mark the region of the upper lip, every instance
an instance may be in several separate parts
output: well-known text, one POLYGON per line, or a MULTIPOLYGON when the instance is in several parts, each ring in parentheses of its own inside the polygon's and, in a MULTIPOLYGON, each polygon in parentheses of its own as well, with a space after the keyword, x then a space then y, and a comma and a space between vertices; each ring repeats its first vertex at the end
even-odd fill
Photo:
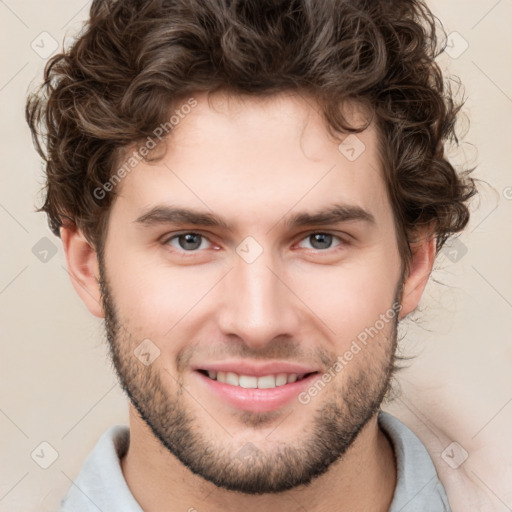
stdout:
POLYGON ((273 375, 281 373, 292 374, 306 374, 320 371, 316 368, 295 363, 281 362, 274 362, 258 363, 246 361, 223 361, 225 362, 207 363, 203 365, 198 365, 193 369, 198 370, 232 372, 240 375, 257 376, 273 375))

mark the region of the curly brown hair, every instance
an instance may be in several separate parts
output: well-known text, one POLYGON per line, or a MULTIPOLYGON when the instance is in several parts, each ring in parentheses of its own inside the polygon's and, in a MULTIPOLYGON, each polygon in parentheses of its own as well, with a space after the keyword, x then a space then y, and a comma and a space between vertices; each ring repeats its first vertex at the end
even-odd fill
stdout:
POLYGON ((469 220, 468 200, 477 192, 474 180, 468 176, 472 169, 457 173, 443 153, 446 141, 458 143, 454 125, 463 101, 458 104, 435 59, 445 48, 438 48, 438 28, 443 26, 421 0, 93 0, 87 25, 71 47, 47 61, 42 87, 27 98, 26 115, 37 149, 46 163, 46 196, 41 210, 47 213, 51 230, 57 235, 64 222, 75 223, 97 250, 101 250, 115 190, 99 200, 93 191, 108 182, 122 154, 154 133, 155 127, 164 123, 184 98, 200 92, 226 91, 230 93, 266 96, 289 90, 304 93, 318 101, 330 132, 359 133, 374 119, 377 126, 382 167, 394 214, 402 260, 407 268, 411 254, 410 246, 419 226, 432 226, 439 251, 449 236, 462 230, 469 220), (352 101, 367 108, 371 119, 363 126, 351 126, 343 116, 343 105, 352 101))

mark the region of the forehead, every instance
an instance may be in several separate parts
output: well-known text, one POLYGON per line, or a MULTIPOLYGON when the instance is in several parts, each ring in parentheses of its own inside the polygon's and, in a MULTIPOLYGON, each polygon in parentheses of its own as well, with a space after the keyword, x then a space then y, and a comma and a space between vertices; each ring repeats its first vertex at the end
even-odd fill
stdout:
MULTIPOLYGON (((331 135, 320 112, 320 107, 312 99, 294 94, 282 94, 264 98, 232 95, 218 93, 208 96, 204 94, 194 95, 195 107, 184 109, 166 142, 165 151, 155 163, 140 162, 118 186, 118 197, 112 209, 136 218, 145 209, 159 202, 210 210, 232 220, 251 223, 271 222, 293 210, 317 210, 327 204, 349 204, 370 210, 377 219, 389 210, 377 145, 376 128, 371 124, 364 132, 354 135, 340 134, 338 138, 331 135)), ((364 118, 361 110, 352 105, 346 112, 349 120, 360 123, 364 118)))

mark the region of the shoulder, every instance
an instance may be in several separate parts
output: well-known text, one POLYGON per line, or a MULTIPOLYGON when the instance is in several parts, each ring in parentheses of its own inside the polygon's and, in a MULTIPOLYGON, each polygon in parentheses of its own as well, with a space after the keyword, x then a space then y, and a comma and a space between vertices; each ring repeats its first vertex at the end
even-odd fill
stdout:
POLYGON ((118 509, 124 512, 143 512, 133 497, 124 478, 121 467, 121 459, 127 451, 129 444, 129 428, 125 425, 117 425, 109 428, 99 439, 93 450, 86 459, 78 475, 72 483, 66 496, 62 502, 59 512, 87 512, 101 510, 111 510, 118 509))
POLYGON ((431 458, 426 448, 421 441, 408 427, 395 417, 388 413, 381 410, 378 417, 379 426, 388 437, 392 444, 395 455, 397 471, 397 482, 390 512, 400 511, 405 512, 451 512, 445 489, 438 476, 431 458))

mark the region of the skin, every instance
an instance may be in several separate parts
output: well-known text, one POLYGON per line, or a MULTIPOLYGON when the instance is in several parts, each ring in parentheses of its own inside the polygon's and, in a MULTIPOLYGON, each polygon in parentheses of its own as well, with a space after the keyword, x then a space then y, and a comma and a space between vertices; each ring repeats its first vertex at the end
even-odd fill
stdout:
MULTIPOLYGON (((211 96, 197 95, 198 104, 176 127, 161 159, 152 163, 141 162, 120 184, 111 210, 102 261, 77 227, 62 228, 61 234, 74 286, 93 315, 106 318, 107 334, 118 375, 130 398, 130 445, 121 467, 132 494, 146 512, 173 510, 225 511, 290 510, 388 511, 396 483, 396 469, 391 443, 378 427, 376 413, 389 385, 396 342, 396 322, 417 307, 432 268, 436 246, 432 236, 419 236, 411 247, 413 255, 408 274, 404 277, 392 212, 381 173, 374 125, 357 135, 367 149, 353 162, 338 150, 340 140, 330 136, 313 100, 287 93, 266 98, 244 98, 217 93, 211 96), (260 413, 239 410, 216 396, 198 379, 194 367, 225 360, 286 361, 312 365, 322 374, 347 351, 358 334, 375 323, 398 299, 402 309, 307 405, 295 400, 273 411, 260 413), (164 222, 142 223, 136 220, 158 204, 205 211, 224 219, 230 228, 164 222), (375 222, 359 220, 291 227, 285 221, 298 212, 314 212, 339 203, 358 206, 371 214, 375 222), (143 339, 150 339, 161 353, 149 366, 142 365, 133 352, 143 339), (255 261, 247 264, 236 249, 250 235, 263 251, 255 261), (203 234, 199 248, 187 252, 173 235, 186 233, 203 234), (328 247, 319 248, 309 235, 326 232, 335 235, 328 247), (242 464, 236 454, 249 442, 258 453, 242 464)), ((354 108, 347 113, 356 121, 363 113, 354 108)))

